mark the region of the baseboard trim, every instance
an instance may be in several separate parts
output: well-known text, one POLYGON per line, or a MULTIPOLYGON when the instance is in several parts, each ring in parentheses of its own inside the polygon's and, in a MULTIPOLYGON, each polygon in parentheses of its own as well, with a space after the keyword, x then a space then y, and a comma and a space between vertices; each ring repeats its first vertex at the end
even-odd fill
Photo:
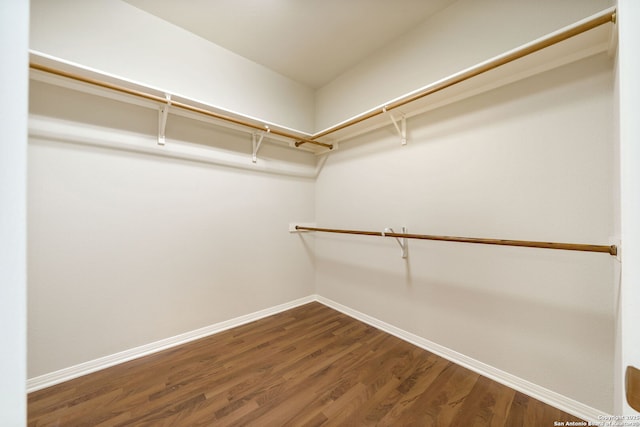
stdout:
POLYGON ((610 414, 594 408, 533 383, 469 357, 431 341, 401 329, 324 297, 316 295, 316 301, 381 330, 475 372, 504 385, 557 408, 563 411, 595 424, 602 423, 603 417, 609 417, 610 414))
POLYGON ((27 379, 27 393, 39 390, 113 366, 202 338, 248 323, 318 300, 314 294, 302 298, 252 313, 221 322, 185 333, 134 348, 69 367, 33 378, 27 379))

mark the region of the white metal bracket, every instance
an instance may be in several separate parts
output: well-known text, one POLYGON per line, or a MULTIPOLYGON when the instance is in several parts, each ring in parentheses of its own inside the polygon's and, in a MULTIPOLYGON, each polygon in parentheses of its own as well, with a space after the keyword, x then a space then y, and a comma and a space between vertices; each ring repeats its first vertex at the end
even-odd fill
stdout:
POLYGON ((252 162, 255 163, 257 162, 257 154, 259 150, 265 135, 270 132, 270 128, 268 126, 264 126, 266 127, 266 131, 262 132, 260 135, 259 139, 257 139, 257 134, 255 133, 252 134, 253 138, 253 143, 252 162))
POLYGON ((158 136, 158 144, 164 146, 165 144, 165 131, 169 108, 171 104, 171 94, 165 94, 166 99, 167 103, 160 108, 159 113, 158 136))
POLYGON ((400 125, 398 125, 398 122, 390 112, 388 112, 386 107, 387 106, 383 107, 383 112, 389 115, 390 119, 397 131, 400 137, 401 145, 405 146, 407 142, 406 129, 406 118, 404 114, 401 115, 400 121, 400 125))
MULTIPOLYGON (((408 239, 405 237, 400 238, 393 236, 388 236, 390 237, 394 237, 399 245, 401 249, 401 255, 403 259, 406 259, 408 255, 408 239)), ((384 237, 388 237, 384 234, 386 233, 395 233, 393 229, 391 228, 385 228, 381 235, 384 237)), ((402 230, 402 234, 406 234, 407 230, 406 229, 403 225, 402 230)))

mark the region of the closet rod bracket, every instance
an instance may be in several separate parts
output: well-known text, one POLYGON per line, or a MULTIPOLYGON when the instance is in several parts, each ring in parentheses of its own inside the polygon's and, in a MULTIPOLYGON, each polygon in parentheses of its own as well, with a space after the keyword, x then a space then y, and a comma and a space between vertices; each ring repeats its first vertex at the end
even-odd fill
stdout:
POLYGON ((165 94, 166 103, 160 108, 159 113, 158 136, 158 145, 164 146, 166 141, 165 140, 165 132, 167 119, 169 110, 171 103, 171 94, 165 94))
MULTIPOLYGON (((401 256, 403 259, 407 259, 408 253, 408 240, 406 236, 401 238, 392 235, 396 232, 391 228, 385 228, 383 232, 381 233, 382 237, 394 237, 401 249, 401 256), (389 236, 386 235, 393 234, 389 236)), ((402 226, 402 234, 406 235, 407 231, 406 227, 402 226)))
POLYGON ((258 140, 258 137, 256 133, 252 133, 253 141, 252 162, 257 164, 257 154, 263 141, 264 136, 270 132, 271 131, 269 127, 270 126, 265 126, 266 130, 261 133, 258 140))
POLYGON ((383 113, 387 113, 391 121, 398 133, 400 138, 401 145, 407 145, 406 126, 406 117, 403 113, 399 121, 401 125, 398 125, 398 120, 396 120, 394 116, 388 111, 386 106, 382 108, 383 113))

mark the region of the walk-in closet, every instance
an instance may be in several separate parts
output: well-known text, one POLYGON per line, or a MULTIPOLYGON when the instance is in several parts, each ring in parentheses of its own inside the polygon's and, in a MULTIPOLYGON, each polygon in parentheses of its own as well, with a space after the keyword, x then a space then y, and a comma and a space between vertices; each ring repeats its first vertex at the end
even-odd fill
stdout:
POLYGON ((8 425, 583 425, 618 421, 640 426, 640 342, 638 338, 640 265, 639 86, 640 6, 633 0, 506 1, 444 0, 387 2, 273 1, 32 0, 28 6, 2 5, 3 58, 13 58, 2 83, 9 136, 0 156, 3 215, 2 278, 2 328, 9 350, 4 368, 8 425))

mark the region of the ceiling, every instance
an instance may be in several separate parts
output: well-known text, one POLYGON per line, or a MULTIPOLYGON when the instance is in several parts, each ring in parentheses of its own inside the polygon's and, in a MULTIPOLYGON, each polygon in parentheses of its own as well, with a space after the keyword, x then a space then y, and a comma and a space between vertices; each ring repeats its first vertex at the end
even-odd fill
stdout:
POLYGON ((357 63, 396 38, 409 31, 435 13, 445 8, 457 0, 123 0, 134 6, 292 79, 312 88, 320 88, 357 63))

